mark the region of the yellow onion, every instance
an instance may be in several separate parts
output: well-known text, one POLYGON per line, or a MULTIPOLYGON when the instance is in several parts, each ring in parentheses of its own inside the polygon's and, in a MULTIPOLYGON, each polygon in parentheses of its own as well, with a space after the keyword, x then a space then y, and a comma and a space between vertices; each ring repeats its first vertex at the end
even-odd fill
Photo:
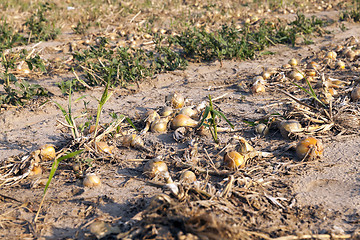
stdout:
POLYGON ((171 127, 174 129, 177 129, 179 127, 196 127, 198 124, 198 122, 192 119, 188 116, 183 114, 179 114, 173 119, 171 123, 171 127))
POLYGON ((160 111, 160 115, 164 117, 170 116, 174 111, 173 111, 172 107, 168 106, 163 106, 165 107, 162 107, 160 111))
POLYGON ((153 178, 157 176, 168 177, 169 175, 168 168, 165 162, 158 158, 154 158, 154 159, 149 160, 144 167, 144 174, 148 176, 149 178, 153 178))
POLYGON ((192 183, 196 181, 196 176, 192 171, 188 170, 187 170, 183 172, 180 177, 180 181, 183 182, 188 183, 192 183))
POLYGON ((335 51, 332 51, 328 52, 326 56, 327 58, 332 60, 336 60, 337 54, 335 51))
MULTIPOLYGON (((258 81, 260 80, 256 81, 255 81, 251 88, 251 92, 254 94, 257 94, 262 93, 266 91, 265 86, 263 81, 258 81)), ((261 78, 264 80, 262 77, 261 78)))
POLYGON ((151 131, 157 133, 165 133, 167 131, 167 127, 169 120, 169 118, 162 118, 155 120, 151 125, 151 131))
POLYGON ((47 161, 52 160, 54 159, 56 155, 54 145, 48 144, 46 144, 40 148, 40 156, 43 161, 47 161))
POLYGON ((33 166, 32 170, 31 170, 29 175, 31 176, 36 175, 42 174, 42 168, 40 166, 36 165, 37 166, 33 166))
POLYGON ((351 61, 353 61, 355 59, 356 55, 355 51, 351 50, 352 49, 347 49, 345 53, 345 57, 347 58, 351 61))
POLYGON ((189 116, 189 117, 193 117, 197 115, 198 114, 197 110, 194 109, 190 107, 184 107, 186 108, 182 108, 180 112, 179 113, 179 114, 183 114, 189 116))
POLYGON ((294 69, 296 70, 294 70, 289 73, 289 77, 294 80, 299 81, 304 78, 304 74, 298 70, 294 69))
POLYGON ((298 61, 294 58, 293 58, 289 60, 288 64, 289 64, 294 67, 295 66, 299 65, 298 64, 298 61))
POLYGON ((248 141, 245 140, 245 138, 237 136, 236 135, 235 139, 239 140, 239 145, 238 152, 243 155, 244 155, 255 150, 254 149, 248 142, 248 141))
POLYGON ((315 62, 313 61, 311 62, 306 65, 306 69, 311 70, 318 70, 319 69, 319 65, 315 62))
POLYGON ((308 138, 301 140, 297 145, 296 149, 296 153, 299 159, 302 160, 313 160, 322 156, 323 152, 324 149, 321 141, 313 137, 308 137, 308 138))
POLYGON ((359 86, 357 87, 356 87, 352 90, 351 95, 351 99, 354 101, 358 101, 360 98, 360 86, 359 86))
POLYGON ((278 127, 282 136, 287 139, 291 138, 291 134, 294 133, 300 132, 302 129, 302 127, 300 123, 296 120, 285 120, 281 122, 280 123, 278 127))
POLYGON ((258 124, 255 128, 255 132, 260 135, 263 136, 267 136, 269 132, 269 127, 265 124, 262 123, 258 124))
POLYGON ((130 147, 139 148, 144 147, 144 143, 141 137, 135 134, 130 134, 123 137, 122 142, 123 146, 130 147))
POLYGON ((185 101, 184 97, 180 94, 176 92, 171 94, 167 96, 166 95, 165 101, 171 106, 176 109, 182 108, 184 106, 185 102, 185 101))
POLYGON ((106 142, 99 141, 101 142, 96 142, 96 147, 98 151, 99 149, 99 153, 100 152, 111 154, 112 153, 111 148, 111 146, 110 148, 106 142))
POLYGON ((231 152, 226 153, 224 157, 224 163, 227 168, 231 169, 235 170, 233 169, 241 168, 245 167, 245 161, 246 163, 244 156, 239 153, 235 151, 231 151, 231 152))
POLYGON ((93 174, 87 174, 84 179, 83 181, 83 185, 86 187, 96 187, 100 185, 101 185, 101 181, 99 177, 97 175, 93 174))
POLYGON ((306 71, 305 71, 307 76, 309 77, 313 77, 316 76, 316 71, 312 69, 306 69, 306 71))

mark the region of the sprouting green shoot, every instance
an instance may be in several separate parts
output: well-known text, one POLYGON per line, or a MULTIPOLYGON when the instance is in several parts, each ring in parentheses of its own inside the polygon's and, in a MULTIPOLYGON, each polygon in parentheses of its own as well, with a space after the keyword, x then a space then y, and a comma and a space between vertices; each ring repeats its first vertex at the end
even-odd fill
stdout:
POLYGON ((71 129, 72 134, 74 139, 78 139, 80 136, 75 122, 74 118, 72 114, 71 103, 72 102, 71 97, 71 87, 70 85, 69 96, 68 111, 67 111, 58 103, 54 101, 54 102, 59 108, 62 112, 64 116, 66 121, 71 129))
POLYGON ((69 153, 59 158, 54 160, 49 177, 44 189, 44 194, 38 210, 36 215, 34 219, 34 222, 36 222, 41 209, 43 203, 47 193, 48 188, 57 169, 60 162, 67 159, 72 158, 84 151, 84 149, 82 149, 77 151, 69 153))
POLYGON ((304 91, 308 94, 323 106, 326 107, 326 105, 318 98, 309 81, 303 73, 301 73, 306 81, 306 82, 309 87, 310 91, 306 89, 298 84, 292 81, 290 82, 295 85, 299 88, 304 91))
POLYGON ((218 133, 217 128, 218 130, 216 117, 220 118, 219 119, 223 118, 230 126, 233 130, 234 128, 234 127, 232 123, 227 119, 223 113, 214 109, 213 104, 211 97, 211 95, 208 96, 209 100, 209 106, 206 107, 204 112, 203 117, 199 125, 200 126, 204 126, 208 128, 213 138, 216 143, 219 143, 218 137, 218 133), (205 121, 209 114, 209 112, 211 117, 212 118, 208 119, 207 124, 205 121))
POLYGON ((106 102, 109 100, 113 93, 108 91, 110 83, 111 78, 111 74, 109 74, 108 80, 105 88, 101 98, 98 102, 97 114, 96 119, 95 129, 94 138, 95 138, 97 134, 100 117, 102 109, 106 102))

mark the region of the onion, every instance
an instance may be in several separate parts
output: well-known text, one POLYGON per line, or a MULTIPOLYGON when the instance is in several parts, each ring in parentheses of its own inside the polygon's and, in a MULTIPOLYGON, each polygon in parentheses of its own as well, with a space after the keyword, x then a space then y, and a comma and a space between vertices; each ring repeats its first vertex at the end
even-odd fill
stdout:
POLYGON ((180 181, 183 182, 188 183, 192 183, 196 181, 196 176, 192 171, 188 170, 187 170, 183 172, 180 177, 180 181))
POLYGON ((269 127, 265 124, 262 123, 258 124, 255 128, 255 132, 261 136, 267 136, 269 132, 269 127))
POLYGON ((185 102, 185 101, 184 97, 180 94, 176 92, 174 93, 169 95, 165 97, 165 102, 171 106, 176 109, 182 108, 184 106, 185 102))
POLYGON ((100 185, 101 185, 101 181, 99 177, 96 175, 92 173, 93 174, 87 174, 84 179, 83 181, 83 185, 86 187, 96 187, 100 185))
POLYGON ((123 137, 122 142, 123 146, 129 147, 140 148, 144 148, 144 143, 141 137, 135 134, 130 134, 123 137))
POLYGON ((157 133, 165 133, 167 130, 167 125, 169 121, 169 118, 161 118, 159 119, 158 119, 152 123, 151 127, 151 131, 157 133))
POLYGON ((56 155, 54 145, 48 144, 46 144, 40 148, 40 156, 43 161, 47 161, 52 160, 54 159, 56 155))
POLYGON ((295 66, 299 65, 298 64, 298 61, 294 58, 293 58, 289 60, 288 64, 289 64, 294 67, 295 66))
POLYGON ((183 114, 178 114, 172 121, 171 126, 173 129, 177 129, 179 127, 196 127, 198 124, 198 122, 192 119, 188 116, 183 114))
POLYGON ((329 51, 331 52, 328 52, 326 56, 327 58, 332 60, 336 60, 337 54, 337 53, 333 51, 329 51))
POLYGON ((285 120, 281 122, 280 123, 278 127, 282 136, 287 139, 289 139, 291 138, 291 134, 294 133, 302 131, 302 127, 300 123, 296 120, 285 120))
POLYGON ((36 165, 35 167, 34 165, 29 175, 31 176, 36 175, 42 174, 42 168, 40 166, 36 165))
POLYGON ((168 106, 163 106, 165 107, 162 107, 160 111, 160 115, 164 117, 170 116, 174 111, 173 111, 172 107, 168 106))
POLYGON ((294 80, 299 81, 304 78, 304 74, 298 70, 294 69, 296 70, 294 70, 289 73, 289 77, 294 80))
POLYGON ((304 160, 304 158, 308 160, 313 160, 322 156, 324 148, 320 140, 318 140, 313 137, 308 137, 308 138, 301 140, 297 145, 296 149, 296 153, 298 157, 300 160, 304 160))
POLYGON ((198 111, 194 109, 193 109, 190 107, 184 107, 186 108, 182 108, 180 112, 179 113, 179 114, 183 114, 189 116, 189 117, 193 117, 197 115, 198 113, 198 111))
POLYGON ((148 161, 144 167, 144 174, 151 178, 153 178, 157 176, 161 176, 166 178, 169 177, 168 167, 167 166, 165 162, 163 161, 158 157, 148 161))
POLYGON ((233 152, 228 152, 224 157, 224 162, 226 167, 235 170, 233 169, 241 168, 245 167, 245 161, 246 163, 244 156, 239 153, 235 151, 231 151, 233 152))

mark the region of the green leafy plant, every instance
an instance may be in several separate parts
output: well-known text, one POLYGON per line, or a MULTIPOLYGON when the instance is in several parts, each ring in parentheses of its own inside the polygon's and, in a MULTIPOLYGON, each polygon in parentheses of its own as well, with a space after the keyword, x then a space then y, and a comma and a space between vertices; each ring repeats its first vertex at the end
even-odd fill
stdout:
POLYGON ((39 5, 41 6, 37 9, 35 13, 30 16, 27 20, 24 25, 28 28, 30 32, 28 37, 28 41, 30 42, 41 41, 46 41, 55 39, 60 32, 60 29, 56 28, 54 23, 50 22, 49 21, 45 16, 46 13, 51 10, 51 8, 50 4, 46 2, 46 3, 39 5))
POLYGON ((15 69, 15 63, 19 60, 19 56, 16 54, 6 54, 1 53, 1 63, 5 70, 3 73, 0 73, 0 79, 4 86, 5 93, 0 96, 0 104, 22 105, 29 100, 37 96, 47 96, 48 92, 44 88, 37 84, 30 84, 24 79, 18 80, 14 74, 10 73, 10 69, 15 69))
POLYGON ((1 53, 4 49, 8 49, 16 46, 21 45, 26 43, 26 40, 22 35, 15 31, 14 30, 6 21, 2 21, 0 24, 0 51, 1 53))
POLYGON ((234 129, 234 125, 230 122, 222 112, 214 109, 213 103, 211 97, 211 95, 208 96, 209 100, 209 104, 205 109, 202 119, 199 125, 199 127, 204 126, 208 128, 212 136, 213 140, 217 143, 219 143, 217 127, 218 123, 217 121, 223 119, 229 124, 232 129, 234 129), (208 117, 210 113, 210 118, 208 118, 208 117))

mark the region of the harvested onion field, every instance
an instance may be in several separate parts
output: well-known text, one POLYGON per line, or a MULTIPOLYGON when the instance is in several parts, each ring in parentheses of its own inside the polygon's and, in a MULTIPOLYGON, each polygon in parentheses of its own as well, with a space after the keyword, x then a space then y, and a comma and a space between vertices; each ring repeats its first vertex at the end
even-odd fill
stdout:
POLYGON ((360 1, 277 0, 261 1, 194 1, 132 1, 20 1, 10 0, 0 4, 0 56, 0 239, 282 239, 360 239, 360 22, 360 1))

